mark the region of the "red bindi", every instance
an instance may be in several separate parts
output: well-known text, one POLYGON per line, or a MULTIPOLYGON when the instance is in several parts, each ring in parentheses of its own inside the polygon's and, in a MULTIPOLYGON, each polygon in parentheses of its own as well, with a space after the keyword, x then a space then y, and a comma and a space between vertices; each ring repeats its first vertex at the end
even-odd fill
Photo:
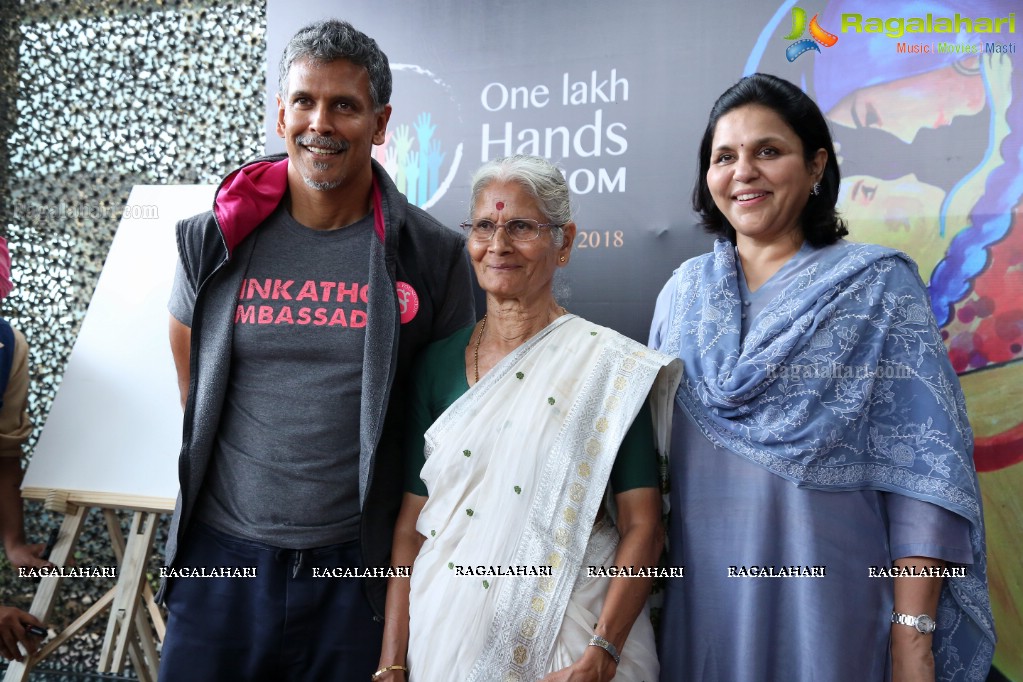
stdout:
POLYGON ((503 210, 504 206, 505 206, 504 202, 500 201, 499 200, 496 204, 496 208, 498 211, 503 210))

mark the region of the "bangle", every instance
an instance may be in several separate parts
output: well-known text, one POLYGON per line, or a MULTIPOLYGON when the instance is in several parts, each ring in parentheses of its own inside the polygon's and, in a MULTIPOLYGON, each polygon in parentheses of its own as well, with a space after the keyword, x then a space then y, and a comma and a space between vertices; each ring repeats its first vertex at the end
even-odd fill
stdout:
POLYGON ((410 671, 406 666, 398 664, 383 667, 378 670, 371 675, 371 682, 375 682, 379 677, 385 673, 392 671, 399 670, 403 671, 407 673, 410 671))
POLYGON ((594 646, 604 649, 613 659, 617 666, 620 662, 620 656, 617 650, 612 643, 600 636, 594 635, 589 642, 587 646, 594 646))

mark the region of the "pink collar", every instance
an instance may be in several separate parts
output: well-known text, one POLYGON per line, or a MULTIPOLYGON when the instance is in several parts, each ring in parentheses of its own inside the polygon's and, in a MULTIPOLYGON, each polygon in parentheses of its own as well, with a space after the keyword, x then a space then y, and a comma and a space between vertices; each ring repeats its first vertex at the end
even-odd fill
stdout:
MULTIPOLYGON (((288 158, 277 161, 264 161, 252 163, 237 170, 226 178, 219 189, 213 208, 230 254, 260 224, 278 207, 288 187, 288 158)), ((385 240, 385 223, 380 185, 374 171, 372 189, 374 220, 374 230, 382 244, 385 240)))

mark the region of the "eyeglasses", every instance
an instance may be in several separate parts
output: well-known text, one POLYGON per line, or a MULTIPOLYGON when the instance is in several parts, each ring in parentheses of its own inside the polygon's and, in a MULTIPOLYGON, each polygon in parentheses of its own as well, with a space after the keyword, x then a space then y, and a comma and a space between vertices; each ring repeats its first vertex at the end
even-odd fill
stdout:
POLYGON ((490 220, 481 219, 473 221, 467 221, 459 224, 474 241, 484 242, 492 240, 498 229, 503 226, 506 233, 512 241, 528 241, 535 240, 540 235, 540 228, 561 228, 564 224, 539 223, 534 219, 512 219, 502 223, 496 223, 490 220))

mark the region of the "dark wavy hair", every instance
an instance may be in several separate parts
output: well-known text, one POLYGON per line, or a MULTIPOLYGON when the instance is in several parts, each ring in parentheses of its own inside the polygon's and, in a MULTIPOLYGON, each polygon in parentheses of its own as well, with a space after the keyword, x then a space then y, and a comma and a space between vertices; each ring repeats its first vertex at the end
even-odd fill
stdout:
POLYGON ((799 218, 804 240, 817 247, 829 245, 848 234, 845 224, 835 210, 839 191, 840 173, 830 131, 824 116, 812 99, 792 83, 772 75, 757 73, 743 78, 723 93, 714 104, 700 145, 697 177, 692 196, 693 208, 699 214, 702 227, 707 231, 735 242, 736 232, 715 204, 706 179, 711 160, 711 152, 716 125, 720 118, 733 110, 746 105, 759 105, 769 108, 779 115, 801 140, 805 160, 809 165, 818 149, 826 149, 828 156, 820 184, 820 194, 810 197, 799 218))

